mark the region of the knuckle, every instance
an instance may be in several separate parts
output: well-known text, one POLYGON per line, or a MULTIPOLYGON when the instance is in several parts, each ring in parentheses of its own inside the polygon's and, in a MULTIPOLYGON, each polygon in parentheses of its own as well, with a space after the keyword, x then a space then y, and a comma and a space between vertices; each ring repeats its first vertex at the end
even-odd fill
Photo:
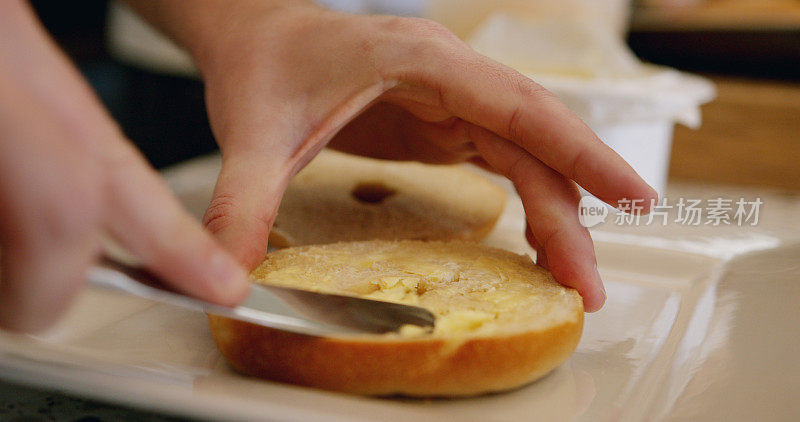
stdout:
POLYGON ((380 33, 386 34, 393 50, 402 52, 405 58, 412 57, 422 60, 434 59, 446 54, 448 58, 453 58, 457 47, 467 47, 458 37, 441 24, 424 18, 396 17, 386 17, 379 21, 380 33))
POLYGON ((542 86, 531 79, 514 71, 516 73, 511 76, 511 83, 513 91, 520 97, 523 103, 535 103, 539 104, 558 103, 559 101, 556 96, 542 86))
POLYGON ((241 203, 232 195, 217 195, 212 200, 207 208, 203 218, 203 224, 211 233, 216 234, 226 230, 239 220, 246 222, 250 230, 256 232, 262 232, 265 236, 272 225, 277 215, 277 211, 270 208, 269 210, 261 210, 254 214, 243 212, 241 203))
POLYGON ((568 173, 564 175, 573 180, 581 179, 581 174, 582 170, 586 165, 585 161, 587 156, 586 153, 587 153, 586 149, 580 149, 571 160, 568 173))
POLYGON ((523 106, 519 105, 513 108, 513 110, 508 120, 507 131, 509 139, 519 139, 520 130, 521 122, 523 114, 523 106))
POLYGON ((513 79, 514 81, 514 88, 518 94, 527 99, 548 99, 553 95, 542 86, 526 76, 519 74, 515 74, 513 79))
POLYGON ((519 152, 518 156, 514 160, 504 171, 504 175, 516 185, 525 185, 528 179, 528 175, 530 174, 526 152, 519 152))
POLYGON ((220 195, 214 197, 207 208, 202 221, 204 226, 212 233, 218 233, 223 231, 231 225, 234 220, 235 201, 233 197, 229 195, 220 195))
POLYGON ((378 21, 386 31, 406 35, 413 35, 429 37, 440 37, 450 39, 458 39, 455 35, 444 26, 432 20, 422 18, 412 17, 387 16, 378 21))
POLYGON ((526 111, 529 111, 530 104, 545 104, 559 101, 554 95, 532 80, 522 75, 509 75, 512 92, 519 98, 519 102, 513 108, 508 118, 507 129, 508 136, 512 139, 520 139, 525 132, 526 118, 526 111))
POLYGON ((420 18, 407 18, 408 29, 413 33, 425 37, 453 41, 457 41, 458 39, 454 34, 443 25, 437 22, 428 19, 420 18))
POLYGON ((539 84, 527 77, 520 75, 520 77, 517 81, 517 90, 522 97, 529 101, 549 103, 559 102, 556 96, 539 84))
POLYGON ((254 266, 260 263, 266 251, 271 228, 277 214, 276 210, 269 209, 268 211, 251 213, 249 207, 240 210, 242 204, 230 195, 218 195, 211 202, 204 216, 203 223, 208 231, 212 234, 226 239, 228 248, 247 266, 254 266))
POLYGON ((562 233, 562 226, 559 224, 554 224, 552 225, 542 225, 538 229, 534 234, 537 242, 541 247, 545 251, 552 250, 554 245, 553 246, 553 241, 559 237, 562 233))

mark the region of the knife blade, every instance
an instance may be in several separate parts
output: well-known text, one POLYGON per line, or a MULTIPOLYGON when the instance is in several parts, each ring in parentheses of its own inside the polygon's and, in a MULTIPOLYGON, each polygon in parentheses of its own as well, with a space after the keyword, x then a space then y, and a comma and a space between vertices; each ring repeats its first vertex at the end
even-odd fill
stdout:
POLYGON ((157 277, 141 268, 128 265, 107 257, 87 271, 87 280, 95 287, 124 293, 184 308, 201 311, 269 327, 314 336, 323 336, 387 333, 397 331, 404 325, 415 325, 432 330, 436 318, 428 310, 418 307, 343 295, 323 293, 271 285, 251 284, 250 296, 237 307, 228 307, 207 302, 181 294, 162 283, 157 277))

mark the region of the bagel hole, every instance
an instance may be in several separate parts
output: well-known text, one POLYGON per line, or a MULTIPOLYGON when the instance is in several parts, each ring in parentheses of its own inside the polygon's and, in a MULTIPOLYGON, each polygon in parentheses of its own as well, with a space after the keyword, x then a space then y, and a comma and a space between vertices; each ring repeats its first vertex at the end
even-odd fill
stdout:
POLYGON ((358 201, 363 203, 374 204, 380 204, 390 197, 396 194, 398 191, 379 182, 363 182, 356 185, 351 192, 352 197, 358 201))

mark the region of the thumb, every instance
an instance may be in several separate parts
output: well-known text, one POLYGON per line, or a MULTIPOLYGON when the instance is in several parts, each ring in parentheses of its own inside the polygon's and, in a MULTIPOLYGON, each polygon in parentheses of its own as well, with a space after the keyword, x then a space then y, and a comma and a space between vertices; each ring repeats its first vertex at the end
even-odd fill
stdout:
POLYGON ((266 255, 269 234, 276 216, 281 197, 286 188, 291 171, 285 163, 276 163, 260 154, 256 156, 245 156, 241 154, 223 158, 222 169, 213 193, 211 202, 204 215, 203 222, 207 229, 216 236, 223 246, 248 269, 252 269, 259 265, 266 255))

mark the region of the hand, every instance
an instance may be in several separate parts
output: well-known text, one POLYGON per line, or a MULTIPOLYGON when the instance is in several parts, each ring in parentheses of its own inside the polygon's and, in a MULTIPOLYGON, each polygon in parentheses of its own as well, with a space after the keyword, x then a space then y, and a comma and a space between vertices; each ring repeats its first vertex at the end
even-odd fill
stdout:
POLYGON ((191 51, 204 78, 210 122, 223 153, 223 167, 204 223, 248 268, 258 264, 266 252, 268 235, 287 181, 329 141, 336 148, 373 157, 446 163, 469 160, 493 169, 511 179, 522 198, 530 229, 527 239, 538 250, 538 262, 548 267, 558 281, 578 289, 588 311, 598 310, 606 298, 599 275, 589 232, 579 224, 577 213, 579 197, 575 182, 611 204, 624 197, 648 200, 657 195, 628 165, 548 91, 522 75, 473 51, 440 25, 423 19, 348 15, 305 5, 279 6, 238 2, 225 4, 224 8, 198 7, 187 25, 167 30, 191 51))
POLYGON ((47 327, 62 313, 85 280, 85 271, 101 252, 101 237, 112 237, 132 253, 147 267, 177 288, 193 295, 222 304, 235 304, 247 293, 247 274, 203 228, 183 210, 158 175, 123 136, 77 73, 49 40, 25 3, 11 1, 0 5, 0 187, 0 327, 18 331, 38 331, 47 327))

